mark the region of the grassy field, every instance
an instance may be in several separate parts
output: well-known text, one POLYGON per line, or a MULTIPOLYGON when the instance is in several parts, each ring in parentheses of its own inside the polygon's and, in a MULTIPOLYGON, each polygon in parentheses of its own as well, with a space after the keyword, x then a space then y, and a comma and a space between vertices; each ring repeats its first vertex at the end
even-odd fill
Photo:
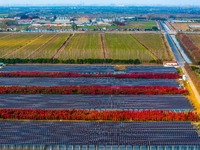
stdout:
POLYGON ((93 58, 93 59, 97 58, 102 59, 103 57, 103 52, 101 44, 100 34, 76 34, 74 35, 73 35, 71 40, 70 40, 68 44, 65 48, 60 54, 58 57, 58 58, 63 59, 82 59, 93 58))
POLYGON ((106 58, 117 59, 137 59, 137 58, 144 61, 148 61, 154 59, 153 55, 143 46, 134 39, 131 35, 127 34, 105 34, 104 37, 105 41, 106 53, 106 58))
POLYGON ((117 59, 122 60, 135 59, 139 59, 144 62, 148 62, 152 60, 160 59, 167 60, 171 60, 172 58, 165 43, 163 39, 163 35, 159 34, 132 34, 134 35, 126 34, 94 33, 76 33, 78 34, 54 33, 19 33, 17 34, 0 34, 0 58, 29 58, 33 59, 38 58, 47 58, 70 59, 89 59, 87 58, 96 59, 117 59))
POLYGON ((172 60, 173 58, 169 50, 165 45, 165 43, 164 38, 162 34, 133 34, 132 36, 143 45, 154 54, 154 55, 157 59, 172 60))
POLYGON ((145 29, 152 29, 152 27, 157 26, 156 22, 152 21, 134 21, 136 22, 131 22, 125 26, 122 27, 125 28, 130 28, 145 29))

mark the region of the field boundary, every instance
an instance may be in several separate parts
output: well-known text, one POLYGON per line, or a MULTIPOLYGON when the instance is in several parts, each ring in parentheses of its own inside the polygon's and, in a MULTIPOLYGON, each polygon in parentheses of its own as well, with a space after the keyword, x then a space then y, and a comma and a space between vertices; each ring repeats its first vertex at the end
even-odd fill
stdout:
POLYGON ((106 55, 107 53, 104 39, 103 34, 100 34, 101 40, 101 47, 102 45, 103 55, 104 59, 106 59, 106 55))
POLYGON ((140 44, 148 51, 153 55, 154 59, 159 59, 159 57, 155 54, 153 53, 155 52, 153 52, 141 42, 137 39, 135 38, 134 37, 132 34, 130 34, 132 38, 133 38, 140 44))
POLYGON ((57 58, 64 49, 68 44, 73 36, 74 36, 74 34, 70 34, 68 37, 63 43, 57 50, 55 54, 52 56, 52 59, 57 58))
POLYGON ((24 43, 26 44, 21 47, 17 48, 11 52, 7 54, 6 54, 3 56, 1 57, 6 57, 18 51, 26 46, 30 44, 36 40, 44 35, 45 34, 42 34, 40 35, 26 43, 24 43))
POLYGON ((33 52, 29 55, 25 58, 29 58, 36 53, 39 49, 45 45, 48 45, 51 41, 55 39, 58 34, 56 34, 52 36, 47 42, 43 44, 39 47, 33 52))

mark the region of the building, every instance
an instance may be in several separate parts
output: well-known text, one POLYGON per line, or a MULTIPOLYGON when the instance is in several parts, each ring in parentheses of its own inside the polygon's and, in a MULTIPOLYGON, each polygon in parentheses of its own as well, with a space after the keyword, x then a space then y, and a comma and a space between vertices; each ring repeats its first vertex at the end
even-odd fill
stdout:
POLYGON ((71 23, 70 18, 66 17, 57 17, 55 21, 55 23, 66 24, 70 24, 71 23))
POLYGON ((86 24, 90 23, 90 19, 86 17, 79 17, 81 18, 76 18, 78 19, 73 22, 78 25, 86 24))
POLYGON ((32 20, 28 19, 21 19, 23 20, 18 20, 18 24, 32 24, 34 22, 32 20))

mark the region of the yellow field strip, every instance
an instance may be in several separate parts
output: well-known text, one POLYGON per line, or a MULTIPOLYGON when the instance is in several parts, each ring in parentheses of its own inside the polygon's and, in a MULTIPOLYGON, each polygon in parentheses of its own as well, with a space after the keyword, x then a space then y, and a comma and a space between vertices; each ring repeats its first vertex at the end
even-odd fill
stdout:
POLYGON ((25 58, 31 58, 31 56, 32 56, 43 47, 46 45, 47 45, 55 39, 58 34, 53 35, 46 43, 44 43, 36 49, 30 54, 25 58))
POLYGON ((26 43, 26 44, 19 48, 14 49, 12 52, 8 53, 7 54, 2 57, 4 58, 16 58, 15 53, 16 53, 28 45, 32 43, 39 38, 43 36, 43 35, 44 34, 40 35, 26 43))

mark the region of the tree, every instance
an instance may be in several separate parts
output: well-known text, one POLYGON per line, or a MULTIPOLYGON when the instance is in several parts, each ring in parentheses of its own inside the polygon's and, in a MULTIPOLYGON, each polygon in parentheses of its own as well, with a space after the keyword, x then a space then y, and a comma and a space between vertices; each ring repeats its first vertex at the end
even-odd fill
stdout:
POLYGON ((28 19, 30 17, 27 15, 23 15, 22 14, 21 19, 28 19))
POLYGON ((74 22, 72 25, 72 29, 75 30, 77 30, 78 27, 77 26, 74 22))
POLYGON ((152 30, 157 31, 158 31, 158 27, 157 26, 153 26, 152 29, 152 30))
POLYGON ((8 20, 4 23, 8 26, 13 26, 14 24, 14 26, 18 24, 16 20, 8 20))

